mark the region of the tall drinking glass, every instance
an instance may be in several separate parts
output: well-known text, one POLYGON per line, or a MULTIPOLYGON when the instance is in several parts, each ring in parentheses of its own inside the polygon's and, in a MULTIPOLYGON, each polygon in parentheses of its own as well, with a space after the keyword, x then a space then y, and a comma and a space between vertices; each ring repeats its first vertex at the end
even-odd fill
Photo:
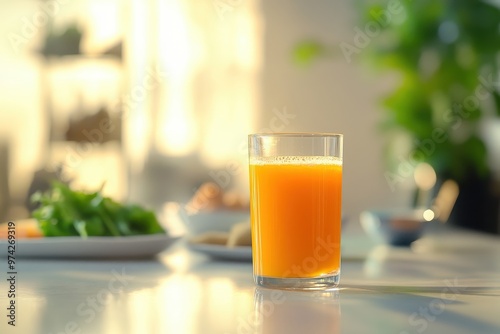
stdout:
POLYGON ((249 134, 249 158, 253 269, 254 279, 257 285, 265 287, 287 289, 325 289, 338 286, 340 275, 341 217, 343 136, 339 134, 315 133, 271 133, 271 134, 249 134))

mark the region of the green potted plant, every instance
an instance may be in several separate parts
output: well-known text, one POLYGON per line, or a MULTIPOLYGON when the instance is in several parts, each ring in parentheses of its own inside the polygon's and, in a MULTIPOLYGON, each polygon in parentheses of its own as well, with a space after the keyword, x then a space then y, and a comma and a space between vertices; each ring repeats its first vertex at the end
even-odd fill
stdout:
MULTIPOLYGON (((499 232, 499 209, 498 180, 493 179, 491 167, 488 163, 489 149, 485 143, 482 131, 484 123, 500 117, 499 71, 498 60, 500 48, 500 9, 492 3, 478 0, 445 0, 441 1, 423 0, 418 1, 402 0, 376 1, 359 0, 357 4, 361 17, 352 42, 341 42, 336 51, 349 61, 354 58, 367 60, 374 68, 395 73, 398 77, 398 86, 383 99, 384 116, 381 126, 386 139, 386 160, 391 168, 386 178, 391 186, 396 185, 402 176, 398 169, 403 164, 415 165, 424 161, 434 168, 439 180, 452 179, 458 183, 460 193, 450 218, 455 224, 495 233, 499 232)), ((317 42, 305 42, 296 47, 295 58, 305 64, 318 56, 327 55, 329 48, 317 42)))

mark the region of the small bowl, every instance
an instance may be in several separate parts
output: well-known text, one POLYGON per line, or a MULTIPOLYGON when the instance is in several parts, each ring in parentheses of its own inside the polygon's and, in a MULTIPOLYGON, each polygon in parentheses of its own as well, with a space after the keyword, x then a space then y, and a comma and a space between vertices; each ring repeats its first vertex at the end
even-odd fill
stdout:
POLYGON ((179 214, 184 224, 187 234, 191 236, 199 235, 206 232, 229 232, 232 226, 240 222, 250 221, 250 215, 248 211, 238 210, 219 210, 204 212, 200 212, 193 214, 188 214, 185 210, 180 209, 179 214))
POLYGON ((379 209, 377 210, 369 210, 365 211, 360 214, 360 222, 366 233, 372 237, 375 241, 396 246, 408 246, 413 242, 419 239, 423 234, 426 221, 423 217, 423 210, 409 209, 379 209))

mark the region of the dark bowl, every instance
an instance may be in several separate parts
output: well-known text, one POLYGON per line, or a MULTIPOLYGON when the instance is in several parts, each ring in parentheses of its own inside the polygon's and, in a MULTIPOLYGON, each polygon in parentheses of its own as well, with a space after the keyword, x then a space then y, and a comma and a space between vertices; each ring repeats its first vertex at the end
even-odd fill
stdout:
POLYGON ((408 246, 413 242, 419 239, 423 234, 426 222, 423 216, 423 210, 407 209, 377 209, 375 210, 368 210, 361 213, 360 218, 360 222, 366 233, 372 237, 375 241, 396 246, 408 246))

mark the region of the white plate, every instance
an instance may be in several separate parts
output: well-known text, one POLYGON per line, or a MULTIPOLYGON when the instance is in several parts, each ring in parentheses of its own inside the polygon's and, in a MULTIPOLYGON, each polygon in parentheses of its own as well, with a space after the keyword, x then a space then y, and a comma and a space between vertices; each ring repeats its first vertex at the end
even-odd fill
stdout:
POLYGON ((187 242, 187 247, 192 250, 196 252, 203 253, 217 259, 233 260, 244 261, 252 261, 252 250, 251 246, 247 246, 229 247, 223 245, 203 244, 197 243, 187 242))
POLYGON ((179 215, 185 226, 186 231, 189 235, 194 236, 207 232, 226 232, 230 231, 232 226, 238 223, 247 221, 249 225, 250 217, 249 212, 243 211, 234 211, 224 210, 198 213, 189 215, 183 210, 179 210, 179 215))
MULTIPOLYGON (((77 237, 51 237, 32 239, 16 239, 15 257, 44 258, 127 258, 150 257, 155 255, 171 246, 171 245, 181 237, 172 237, 165 235, 157 234, 159 235, 149 235, 118 237, 91 237, 84 239, 77 237)), ((8 244, 7 240, 0 240, 0 257, 7 257, 8 253, 8 244)))
MULTIPOLYGON (((205 244, 187 241, 187 247, 193 251, 205 254, 217 259, 235 260, 242 261, 252 261, 252 251, 251 246, 228 247, 223 245, 205 244)), ((370 251, 375 245, 366 235, 354 236, 347 235, 342 237, 342 261, 358 261, 365 260, 370 251)))

